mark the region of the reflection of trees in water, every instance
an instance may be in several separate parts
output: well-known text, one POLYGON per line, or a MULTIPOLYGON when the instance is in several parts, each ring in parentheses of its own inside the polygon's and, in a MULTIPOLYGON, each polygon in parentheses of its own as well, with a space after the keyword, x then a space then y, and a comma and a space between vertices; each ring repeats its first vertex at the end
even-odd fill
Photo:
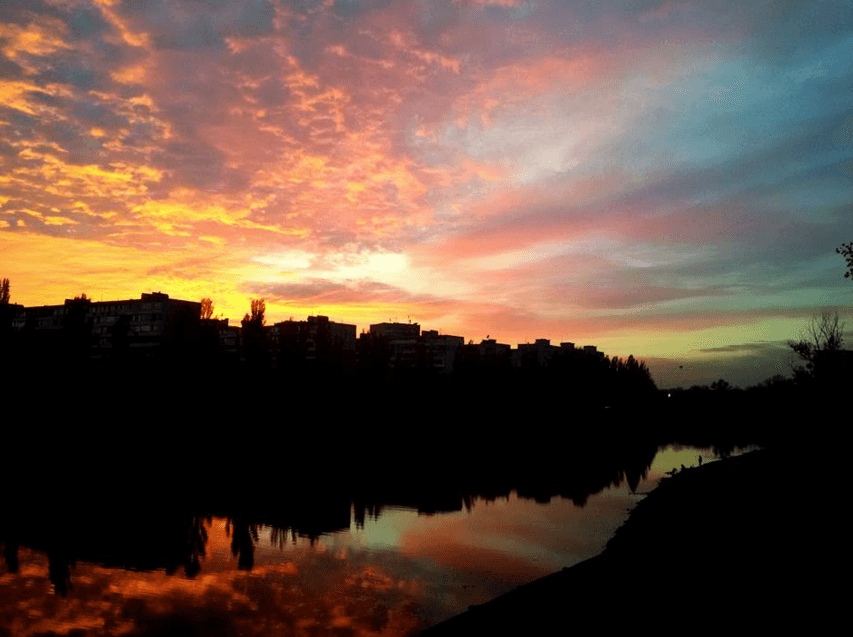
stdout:
POLYGON ((13 573, 17 573, 19 568, 18 552, 19 548, 19 541, 17 537, 8 537, 4 540, 0 542, 3 546, 3 552, 4 560, 6 564, 8 572, 13 573))
POLYGON ((295 529, 276 527, 272 527, 270 537, 272 545, 277 547, 283 549, 289 538, 291 543, 295 544, 297 540, 297 533, 295 529))
POLYGON ((539 481, 527 480, 522 482, 518 492, 520 496, 532 498, 539 502, 547 502, 556 495, 571 500, 577 507, 585 506, 589 497, 611 487, 617 487, 627 482, 630 489, 634 492, 642 479, 647 475, 658 449, 654 444, 639 444, 629 447, 608 448, 603 446, 592 446, 580 453, 565 453, 565 465, 557 469, 552 469, 539 481))
POLYGON ((72 569, 79 560, 136 571, 165 570, 169 575, 181 568, 188 577, 194 577, 200 570, 208 539, 207 526, 212 522, 211 516, 177 513, 153 513, 149 511, 117 512, 44 505, 43 510, 35 511, 32 504, 24 508, 7 507, 0 515, 0 543, 7 569, 13 573, 19 570, 18 552, 21 546, 45 552, 47 558, 49 579, 58 595, 65 596, 72 587, 72 569))
MULTIPOLYGON (((479 500, 491 501, 509 497, 514 490, 521 497, 545 503, 558 496, 571 500, 576 506, 584 506, 590 496, 612 487, 626 483, 633 491, 648 473, 658 448, 654 444, 615 446, 602 444, 573 449, 561 449, 558 454, 539 456, 528 461, 510 461, 510 457, 499 457, 484 464, 471 457, 466 458, 466 467, 440 472, 418 471, 417 462, 411 466, 412 476, 391 471, 395 479, 359 479, 346 472, 347 482, 338 474, 336 491, 303 484, 301 495, 278 507, 275 514, 229 516, 232 551, 242 565, 251 564, 251 554, 258 539, 257 524, 269 527, 272 544, 281 548, 300 537, 307 537, 312 543, 318 536, 350 528, 351 523, 362 529, 367 518, 377 519, 388 506, 408 508, 424 514, 471 511, 479 500)), ((254 501, 272 500, 276 494, 274 490, 255 495, 254 501)), ((335 484, 328 471, 326 483, 335 484)))
MULTIPOLYGON (((189 577, 193 577, 201 570, 201 560, 206 554, 206 544, 208 540, 208 533, 204 523, 211 524, 211 516, 206 517, 195 514, 188 514, 185 518, 186 542, 180 555, 176 555, 179 559, 172 560, 172 565, 183 564, 185 573, 189 577)), ((167 567, 167 572, 171 573, 175 569, 169 570, 167 567)))
MULTIPOLYGON (((545 503, 558 496, 584 507, 589 497, 611 487, 626 484, 633 491, 646 476, 659 447, 628 438, 625 444, 582 442, 575 436, 542 445, 537 442, 502 446, 484 441, 484 453, 469 452, 456 464, 446 463, 447 456, 431 456, 428 461, 416 454, 398 466, 384 467, 385 473, 356 474, 350 465, 337 465, 337 471, 328 470, 324 481, 295 480, 296 487, 271 480, 259 480, 260 486, 252 492, 238 487, 232 493, 244 498, 238 514, 221 509, 232 551, 241 570, 252 570, 261 526, 270 528, 272 544, 281 547, 303 536, 313 541, 322 535, 350 528, 351 521, 361 528, 367 518, 378 518, 386 506, 405 507, 429 514, 474 509, 478 500, 508 499, 514 490, 519 496, 545 503), (402 469, 405 463, 410 467, 408 476, 402 469)), ((0 542, 8 571, 17 572, 19 545, 47 552, 50 579, 59 595, 66 595, 71 587, 71 568, 80 560, 134 570, 164 569, 171 574, 181 567, 189 578, 199 573, 206 550, 211 513, 131 511, 129 502, 123 503, 125 513, 67 507, 32 514, 32 505, 24 509, 9 508, 0 513, 0 542), (104 536, 102 528, 116 529, 104 536)), ((352 457, 362 459, 358 449, 352 457)), ((237 498, 228 507, 240 504, 237 498)))
POLYGON ((257 524, 250 522, 249 518, 241 514, 232 517, 228 517, 226 523, 226 532, 231 538, 231 547, 232 555, 238 558, 238 570, 251 570, 254 564, 254 546, 257 542, 259 537, 257 524))
POLYGON ((49 581, 53 584, 55 592, 65 598, 72 587, 71 574, 71 567, 76 565, 74 558, 70 555, 67 547, 59 545, 48 549, 47 553, 49 577, 49 581))
MULTIPOLYGON (((349 529, 351 524, 352 497, 344 487, 331 492, 328 488, 311 490, 308 486, 302 493, 288 497, 272 512, 251 515, 253 522, 271 528, 271 543, 283 548, 289 537, 293 543, 297 537, 304 537, 309 539, 312 545, 321 535, 349 529)), ((281 494, 278 499, 281 503, 281 494)))

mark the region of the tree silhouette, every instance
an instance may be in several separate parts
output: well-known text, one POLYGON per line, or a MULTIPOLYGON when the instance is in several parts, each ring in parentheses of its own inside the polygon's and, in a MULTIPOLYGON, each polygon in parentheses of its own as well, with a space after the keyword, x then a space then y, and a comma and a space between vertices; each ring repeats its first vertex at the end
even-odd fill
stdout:
POLYGON ((269 367, 269 358, 264 327, 265 323, 265 299, 251 299, 251 315, 247 313, 242 320, 244 356, 249 369, 255 371, 263 371, 269 367))
POLYGON ((842 349, 844 325, 840 320, 838 312, 825 310, 817 316, 811 318, 801 332, 799 341, 789 341, 787 346, 805 362, 805 367, 799 367, 794 369, 795 374, 801 378, 806 377, 816 378, 823 375, 824 369, 837 353, 842 349))
POLYGON ((710 389, 713 391, 730 391, 733 387, 725 380, 721 378, 718 380, 711 383, 710 389))
POLYGON ((250 320, 260 326, 265 326, 265 301, 262 297, 261 299, 251 299, 251 315, 250 320))
POLYGON ((259 538, 258 525, 250 522, 246 516, 239 514, 233 517, 229 516, 226 521, 226 534, 231 536, 231 545, 232 555, 238 558, 238 570, 244 570, 251 571, 254 564, 254 548, 259 538))
POLYGON ((6 351, 10 343, 11 335, 11 325, 15 312, 15 307, 10 304, 10 284, 8 278, 3 278, 0 282, 0 349, 6 351))
POLYGON ((853 280, 853 241, 848 243, 844 244, 839 248, 836 248, 836 253, 845 257, 847 263, 848 271, 844 273, 844 277, 853 280))
POLYGON ((214 310, 214 305, 213 301, 209 298, 206 297, 201 299, 201 313, 200 315, 201 319, 212 319, 214 310))

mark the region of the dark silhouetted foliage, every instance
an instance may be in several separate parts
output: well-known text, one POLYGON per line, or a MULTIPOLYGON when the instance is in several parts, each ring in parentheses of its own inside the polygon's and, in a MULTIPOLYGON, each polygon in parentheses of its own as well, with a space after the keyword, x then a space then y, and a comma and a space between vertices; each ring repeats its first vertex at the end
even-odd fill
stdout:
POLYGON ((259 372, 268 371, 270 364, 270 358, 267 343, 267 336, 264 328, 265 322, 265 299, 251 299, 251 314, 246 314, 242 320, 244 356, 247 368, 253 372, 259 372))
POLYGON ((848 243, 844 244, 839 248, 836 248, 836 253, 842 255, 846 260, 848 270, 844 273, 845 278, 849 278, 853 281, 853 241, 848 243))
POLYGON ((201 310, 200 319, 209 319, 213 318, 214 305, 213 301, 209 298, 206 297, 201 299, 201 310))
POLYGON ((788 341, 789 348, 804 362, 806 366, 794 367, 795 378, 801 381, 814 380, 824 380, 831 372, 832 364, 838 356, 838 352, 842 350, 843 340, 844 323, 840 321, 838 311, 823 311, 820 315, 813 317, 801 331, 799 341, 788 341))

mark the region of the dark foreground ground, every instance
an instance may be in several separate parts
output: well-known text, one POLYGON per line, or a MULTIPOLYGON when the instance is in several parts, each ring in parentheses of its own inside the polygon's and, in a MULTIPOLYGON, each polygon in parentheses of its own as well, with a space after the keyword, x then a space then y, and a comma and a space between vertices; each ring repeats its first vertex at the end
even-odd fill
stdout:
POLYGON ((842 609, 846 608, 848 590, 846 533, 839 528, 841 503, 821 497, 831 488, 831 472, 825 463, 813 462, 806 467, 790 453, 764 450, 686 470, 664 481, 637 506, 601 555, 522 587, 422 632, 423 637, 486 635, 617 634, 626 631, 660 634, 732 633, 737 634, 829 634, 842 609))

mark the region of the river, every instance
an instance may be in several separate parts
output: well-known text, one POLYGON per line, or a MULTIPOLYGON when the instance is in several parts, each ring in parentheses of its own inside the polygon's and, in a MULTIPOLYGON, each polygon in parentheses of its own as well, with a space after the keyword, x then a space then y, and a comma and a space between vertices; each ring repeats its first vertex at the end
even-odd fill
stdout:
POLYGON ((348 525, 345 507, 308 532, 305 523, 289 525, 267 523, 262 516, 203 514, 158 515, 149 510, 119 517, 101 514, 87 517, 72 510, 40 522, 0 512, 0 539, 5 560, 0 562, 0 635, 155 635, 164 634, 239 635, 410 635, 523 584, 598 554, 641 496, 653 488, 666 471, 716 459, 711 449, 669 447, 658 450, 633 490, 626 479, 616 479, 600 491, 567 498, 515 489, 506 494, 462 497, 459 506, 429 507, 389 503, 350 503, 348 525))

